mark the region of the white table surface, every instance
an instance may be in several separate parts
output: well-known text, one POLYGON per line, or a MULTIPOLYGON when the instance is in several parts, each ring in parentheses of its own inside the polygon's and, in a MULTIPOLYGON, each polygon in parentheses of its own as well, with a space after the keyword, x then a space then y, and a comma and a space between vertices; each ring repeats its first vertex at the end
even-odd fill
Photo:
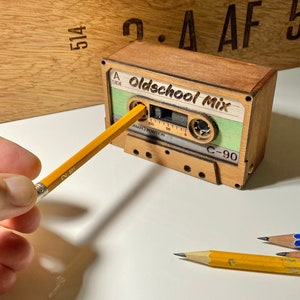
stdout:
MULTIPOLYGON (((42 227, 47 230, 35 241, 37 259, 44 262, 44 267, 56 282, 50 290, 43 290, 46 280, 35 263, 25 272, 20 272, 17 288, 3 299, 19 299, 17 295, 28 295, 24 299, 58 299, 65 289, 75 289, 75 293, 62 299, 146 300, 219 299, 257 299, 295 299, 299 297, 300 287, 300 277, 216 269, 184 261, 172 254, 178 252, 214 249, 219 250, 272 255, 286 249, 264 243, 256 237, 289 233, 300 231, 300 151, 300 68, 279 71, 275 96, 271 126, 265 159, 250 181, 246 190, 240 191, 223 185, 217 186, 124 153, 122 149, 109 145, 95 157, 39 203, 43 213, 42 227), (79 245, 91 244, 97 257, 84 268, 84 276, 75 269, 66 276, 78 278, 59 281, 59 275, 66 267, 63 262, 51 260, 56 251, 64 251, 64 247, 56 250, 58 238, 78 249, 79 245), (51 245, 42 250, 38 247, 45 240, 50 241, 51 245), (39 285, 43 291, 34 291, 39 285)), ((97 135, 104 130, 104 106, 100 105, 61 113, 1 124, 0 135, 19 143, 39 156, 43 164, 43 169, 39 179, 46 175, 97 135)))

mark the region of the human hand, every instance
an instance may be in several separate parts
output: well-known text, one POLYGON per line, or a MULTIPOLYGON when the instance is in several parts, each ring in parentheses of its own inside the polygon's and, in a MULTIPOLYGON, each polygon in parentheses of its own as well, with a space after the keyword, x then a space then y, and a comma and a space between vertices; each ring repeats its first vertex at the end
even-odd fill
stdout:
POLYGON ((39 173, 41 168, 41 164, 38 158, 27 150, 12 142, 0 137, 0 295, 6 292, 13 286, 16 279, 16 272, 26 267, 31 261, 33 257, 33 249, 26 239, 16 234, 12 230, 24 233, 29 233, 37 229, 40 221, 40 214, 38 209, 35 205, 36 199, 36 190, 31 180, 35 178, 39 173))

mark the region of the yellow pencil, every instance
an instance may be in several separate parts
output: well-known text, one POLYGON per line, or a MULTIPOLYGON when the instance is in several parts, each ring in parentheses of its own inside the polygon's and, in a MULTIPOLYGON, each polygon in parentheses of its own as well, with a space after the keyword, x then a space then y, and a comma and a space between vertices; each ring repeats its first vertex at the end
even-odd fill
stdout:
POLYGON ((37 202, 41 199, 61 183, 83 165, 90 159, 114 139, 144 115, 146 114, 146 108, 143 104, 139 104, 136 106, 120 119, 108 128, 69 159, 47 176, 35 185, 37 193, 37 202))
POLYGON ((191 261, 214 267, 224 268, 229 269, 250 271, 272 273, 295 275, 300 275, 300 259, 295 258, 291 258, 271 256, 260 255, 220 251, 212 250, 207 251, 203 251, 182 253, 175 253, 175 255, 185 258, 190 261, 191 261))

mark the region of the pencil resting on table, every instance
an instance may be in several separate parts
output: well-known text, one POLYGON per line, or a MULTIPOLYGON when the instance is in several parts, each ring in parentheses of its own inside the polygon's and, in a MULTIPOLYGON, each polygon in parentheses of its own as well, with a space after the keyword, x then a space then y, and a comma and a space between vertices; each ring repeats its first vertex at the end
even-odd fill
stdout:
POLYGON ((63 182, 67 178, 83 165, 96 154, 114 139, 121 134, 146 113, 146 108, 143 104, 139 104, 131 110, 120 119, 113 124, 109 127, 102 133, 80 150, 69 159, 47 176, 39 182, 35 184, 35 187, 38 195, 37 198, 37 202, 41 199, 63 182))
POLYGON ((296 233, 292 233, 294 234, 288 234, 272 236, 259 237, 258 239, 269 242, 269 243, 277 245, 295 249, 300 249, 300 234, 296 233))
POLYGON ((189 252, 181 253, 174 253, 174 254, 183 258, 190 261, 213 267, 238 270, 261 272, 294 275, 300 275, 300 259, 294 258, 290 258, 282 257, 251 254, 231 252, 227 252, 212 250, 206 251, 189 252))

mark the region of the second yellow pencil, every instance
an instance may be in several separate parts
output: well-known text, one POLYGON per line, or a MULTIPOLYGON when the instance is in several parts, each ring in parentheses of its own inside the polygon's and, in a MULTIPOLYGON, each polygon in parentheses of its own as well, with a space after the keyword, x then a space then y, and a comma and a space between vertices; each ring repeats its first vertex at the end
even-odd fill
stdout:
POLYGON ((261 255, 250 254, 230 252, 226 252, 213 250, 209 250, 207 251, 190 252, 182 253, 175 253, 175 255, 185 258, 190 261, 196 262, 213 267, 224 268, 229 269, 251 271, 273 273, 293 275, 300 275, 300 259, 261 255))

